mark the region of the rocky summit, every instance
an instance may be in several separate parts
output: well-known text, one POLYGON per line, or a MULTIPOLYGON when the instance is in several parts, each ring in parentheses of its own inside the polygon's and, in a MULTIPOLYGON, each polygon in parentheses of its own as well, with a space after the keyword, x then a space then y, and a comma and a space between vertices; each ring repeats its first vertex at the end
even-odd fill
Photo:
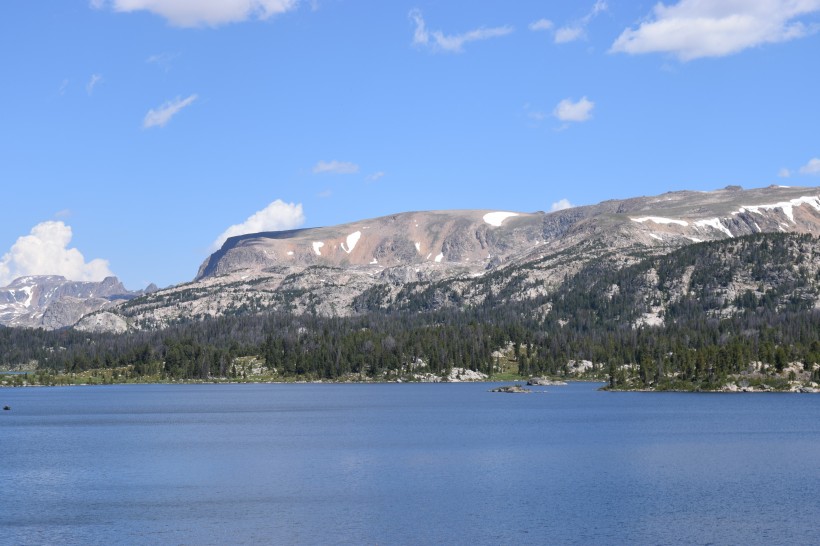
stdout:
MULTIPOLYGON (((696 243, 763 233, 787 232, 820 235, 820 188, 774 186, 750 190, 734 186, 711 192, 679 191, 657 196, 615 200, 553 212, 518 212, 498 210, 469 210, 408 212, 335 226, 250 234, 229 238, 220 249, 205 260, 193 281, 151 293, 119 298, 111 291, 54 303, 27 314, 29 293, 22 287, 6 287, 4 312, 3 324, 50 326, 69 323, 94 331, 160 328, 182 320, 279 310, 341 317, 373 309, 431 308, 482 303, 490 294, 520 301, 550 294, 594 259, 606 259, 614 270, 696 243), (61 320, 50 321, 45 310, 59 315, 61 320)), ((42 291, 32 292, 32 298, 41 297, 42 291)))
POLYGON ((7 326, 42 328, 49 330, 58 329, 74 325, 84 317, 96 312, 113 307, 122 302, 145 293, 146 291, 132 292, 127 290, 116 277, 108 277, 99 282, 71 281, 61 276, 29 276, 17 278, 9 285, 0 289, 0 324, 7 326))
POLYGON ((416 268, 438 264, 430 269, 477 272, 489 270, 510 262, 519 262, 541 257, 584 240, 599 239, 621 246, 639 244, 651 247, 685 244, 763 232, 789 231, 814 232, 819 229, 820 197, 818 189, 777 187, 748 191, 731 187, 715 192, 676 192, 654 197, 612 201, 550 213, 527 213, 486 210, 411 212, 331 227, 244 235, 230 239, 200 267, 196 280, 241 273, 256 277, 283 268, 302 270, 314 266, 342 269, 364 267, 380 271, 409 266, 416 268))

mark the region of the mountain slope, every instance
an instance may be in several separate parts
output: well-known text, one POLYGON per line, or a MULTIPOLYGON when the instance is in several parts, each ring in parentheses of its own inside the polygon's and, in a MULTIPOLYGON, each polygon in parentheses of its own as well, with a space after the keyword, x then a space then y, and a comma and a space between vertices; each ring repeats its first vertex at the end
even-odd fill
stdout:
POLYGON ((75 371, 106 367, 111 380, 132 374, 169 378, 234 378, 265 372, 267 378, 414 380, 447 376, 456 368, 491 374, 501 371, 525 374, 578 375, 609 380, 615 388, 665 389, 780 390, 818 391, 820 383, 820 238, 807 234, 760 234, 689 245, 664 255, 648 256, 625 268, 613 267, 607 258, 593 259, 549 295, 513 301, 504 293, 492 292, 482 305, 426 309, 411 295, 406 312, 374 310, 343 318, 275 311, 262 315, 224 316, 213 320, 180 322, 165 329, 111 335, 0 328, 0 366, 14 367, 37 360, 42 368, 75 371))
POLYGON ((820 188, 773 187, 751 190, 732 187, 712 192, 675 191, 658 196, 616 200, 550 213, 518 213, 488 210, 409 212, 336 226, 232 237, 202 264, 194 281, 123 303, 113 311, 137 328, 163 327, 178 321, 275 309, 342 317, 368 309, 405 307, 425 293, 428 307, 481 303, 492 294, 504 293, 514 300, 549 294, 591 260, 607 258, 615 269, 694 243, 766 232, 820 233, 820 188))
POLYGON ((129 292, 116 277, 108 277, 99 282, 71 281, 61 276, 28 276, 16 279, 9 285, 0 289, 0 324, 7 326, 58 329, 74 325, 83 317, 91 313, 116 306, 118 303, 145 293, 144 291, 129 292))

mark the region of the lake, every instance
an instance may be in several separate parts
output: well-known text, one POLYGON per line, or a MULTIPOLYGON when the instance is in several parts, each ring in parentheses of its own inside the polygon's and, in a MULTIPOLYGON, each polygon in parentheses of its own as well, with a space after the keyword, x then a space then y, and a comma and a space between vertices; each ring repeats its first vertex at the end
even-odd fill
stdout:
POLYGON ((820 395, 790 394, 599 393, 598 384, 582 383, 534 389, 545 392, 521 395, 486 392, 495 384, 458 384, 133 385, 86 387, 0 389, 0 404, 13 407, 0 413, 0 543, 11 544, 610 544, 712 543, 717 544, 820 543, 820 493, 820 395))

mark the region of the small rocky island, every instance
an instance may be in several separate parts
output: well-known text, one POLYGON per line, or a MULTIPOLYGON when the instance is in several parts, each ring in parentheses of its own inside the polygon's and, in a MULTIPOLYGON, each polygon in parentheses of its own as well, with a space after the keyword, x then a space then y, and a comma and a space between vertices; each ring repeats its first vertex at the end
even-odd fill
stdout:
POLYGON ((498 387, 490 390, 489 392, 506 393, 531 393, 532 391, 518 384, 512 385, 498 387))

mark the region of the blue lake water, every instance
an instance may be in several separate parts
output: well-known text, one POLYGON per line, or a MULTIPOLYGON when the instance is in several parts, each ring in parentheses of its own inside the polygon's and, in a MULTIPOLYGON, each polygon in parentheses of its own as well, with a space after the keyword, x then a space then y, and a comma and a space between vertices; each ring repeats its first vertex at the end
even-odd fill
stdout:
POLYGON ((0 402, 13 408, 0 414, 0 543, 7 544, 588 544, 593 543, 820 544, 820 464, 820 396, 783 394, 667 394, 598 392, 596 384, 580 383, 543 389, 545 394, 516 395, 488 393, 489 384, 273 385, 141 385, 0 390, 0 402))

